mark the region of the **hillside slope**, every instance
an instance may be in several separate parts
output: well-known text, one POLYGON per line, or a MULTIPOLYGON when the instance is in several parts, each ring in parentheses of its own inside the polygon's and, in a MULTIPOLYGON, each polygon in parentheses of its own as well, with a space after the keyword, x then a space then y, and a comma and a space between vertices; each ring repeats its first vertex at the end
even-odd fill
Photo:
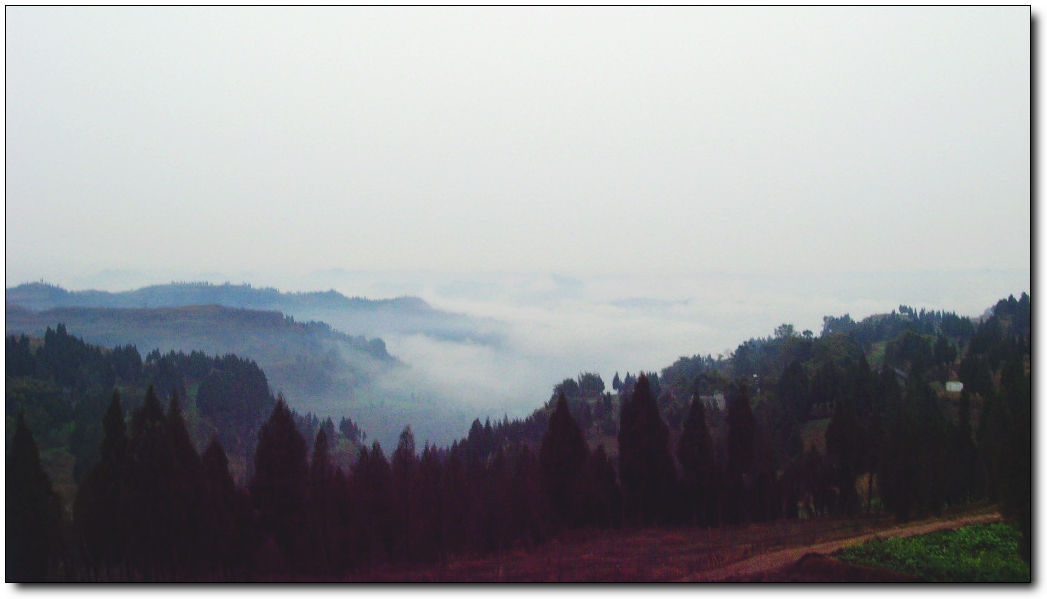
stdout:
POLYGON ((63 322, 71 332, 92 344, 104 346, 135 345, 145 354, 153 350, 190 352, 196 350, 211 354, 235 354, 256 361, 267 374, 273 390, 285 394, 291 407, 325 416, 351 415, 372 437, 387 445, 394 443, 400 430, 410 423, 421 439, 444 441, 460 434, 469 421, 453 408, 424 395, 403 382, 410 374, 409 367, 387 353, 383 340, 347 335, 319 322, 299 322, 278 312, 240 309, 212 305, 169 308, 128 309, 102 308, 56 308, 37 312, 10 304, 6 305, 6 334, 24 334, 41 337, 48 328, 63 322))
POLYGON ((218 305, 227 307, 280 312, 301 320, 316 320, 328 323, 337 329, 367 336, 381 336, 393 333, 408 335, 419 334, 441 339, 482 343, 497 343, 501 336, 500 323, 435 309, 418 297, 400 297, 388 299, 372 299, 346 296, 333 290, 310 292, 282 292, 273 288, 260 288, 244 284, 175 283, 149 286, 134 290, 116 293, 94 290, 70 291, 58 286, 41 283, 28 283, 6 289, 6 303, 37 311, 66 307, 154 309, 185 306, 218 305))

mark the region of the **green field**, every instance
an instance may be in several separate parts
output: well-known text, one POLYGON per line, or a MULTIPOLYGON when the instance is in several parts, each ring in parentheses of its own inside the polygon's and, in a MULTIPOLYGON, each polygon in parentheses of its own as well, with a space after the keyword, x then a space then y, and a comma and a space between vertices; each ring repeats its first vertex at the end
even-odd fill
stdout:
POLYGON ((1013 526, 1002 522, 968 526, 957 530, 937 532, 925 535, 904 538, 878 539, 839 551, 834 558, 864 566, 887 569, 915 575, 932 582, 1030 582, 1030 566, 1020 558, 1018 551, 1019 531, 1013 526))

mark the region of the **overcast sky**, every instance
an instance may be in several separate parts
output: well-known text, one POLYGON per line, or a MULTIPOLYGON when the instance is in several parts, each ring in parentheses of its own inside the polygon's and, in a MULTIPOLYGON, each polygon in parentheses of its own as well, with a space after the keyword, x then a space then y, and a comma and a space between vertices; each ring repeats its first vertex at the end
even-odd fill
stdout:
POLYGON ((204 272, 290 273, 328 269, 611 274, 906 272, 983 269, 1030 269, 1030 49, 1028 8, 767 8, 499 9, 22 8, 6 8, 6 284, 43 278, 61 285, 84 273, 122 269, 155 272, 156 283, 204 272))

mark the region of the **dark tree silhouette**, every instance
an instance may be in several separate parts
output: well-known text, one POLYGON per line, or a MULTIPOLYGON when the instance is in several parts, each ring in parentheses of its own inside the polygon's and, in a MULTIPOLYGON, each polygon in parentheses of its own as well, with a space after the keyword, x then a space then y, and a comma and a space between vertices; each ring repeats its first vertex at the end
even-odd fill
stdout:
POLYGON ((379 443, 374 442, 370 450, 362 451, 353 471, 352 484, 352 494, 354 498, 355 516, 352 528, 356 531, 356 539, 357 563, 374 564, 385 563, 393 558, 396 540, 394 535, 395 497, 390 466, 379 443))
POLYGON ((228 468, 228 460, 216 436, 211 441, 201 457, 202 483, 202 508, 200 514, 200 529, 206 532, 206 537, 201 539, 197 547, 201 563, 209 566, 209 571, 228 576, 234 576, 243 572, 247 565, 245 560, 255 540, 250 538, 251 527, 250 516, 250 500, 245 491, 237 489, 228 468))
POLYGON ((601 444, 589 455, 585 471, 586 489, 583 495, 584 506, 583 521, 590 525, 602 528, 619 527, 622 521, 622 497, 615 469, 602 444, 601 444))
POLYGON ((790 411, 796 420, 802 422, 807 419, 810 408, 810 399, 809 382, 805 371, 800 361, 792 361, 782 374, 778 382, 777 389, 779 401, 790 411))
POLYGON ((727 417, 728 433, 727 437, 728 469, 733 473, 740 474, 751 473, 753 469, 755 456, 755 421, 751 409, 747 387, 744 383, 731 387, 727 402, 727 417))
POLYGON ((716 466, 712 446, 712 442, 706 423, 702 401, 696 393, 692 399, 689 411, 677 444, 677 457, 682 469, 682 490, 684 505, 683 514, 690 521, 705 525, 712 524, 714 508, 716 501, 715 470, 716 466))
POLYGON ((112 399, 103 419, 104 434, 98 462, 88 474, 79 489, 74 505, 74 521, 83 539, 90 564, 100 568, 114 566, 123 562, 127 545, 128 525, 124 511, 128 499, 124 481, 128 442, 123 410, 118 392, 114 391, 112 399))
POLYGON ((282 397, 277 402, 269 419, 262 427, 255 456, 255 469, 249 487, 263 533, 271 537, 280 553, 280 557, 287 565, 296 566, 306 553, 306 523, 305 514, 308 472, 305 442, 296 428, 290 411, 282 397))
POLYGON ((999 415, 1003 421, 1001 427, 1006 433, 1000 445, 1001 457, 996 462, 999 473, 997 480, 1001 511, 1005 517, 1016 523, 1021 533, 1019 548, 1021 554, 1027 562, 1031 558, 1031 527, 1032 475, 1031 462, 1032 452, 1031 429, 1031 380, 1025 369, 1023 355, 1028 353, 1016 347, 1001 367, 1001 409, 999 415))
POLYGON ((309 469, 309 483, 307 501, 307 517, 309 533, 310 559, 310 569, 315 575, 328 576, 335 574, 338 566, 342 563, 341 550, 343 543, 341 536, 344 532, 345 527, 338 504, 344 480, 337 468, 333 465, 329 449, 327 427, 321 427, 315 438, 309 469))
POLYGON ((727 469, 725 475, 727 486, 727 517, 732 522, 744 521, 754 517, 758 510, 755 504, 756 476, 755 462, 756 454, 756 430, 755 421, 750 405, 747 387, 743 383, 729 387, 727 396, 727 469))
POLYGON ((561 390, 558 396, 555 409, 549 421, 549 427, 543 438, 539 454, 543 490, 547 498, 557 525, 570 527, 579 525, 585 508, 582 504, 583 471, 588 457, 588 448, 580 429, 569 411, 565 393, 561 390))
POLYGON ((668 447, 668 431, 658 412, 647 375, 641 372, 631 396, 622 401, 619 432, 619 473, 622 484, 625 517, 635 523, 663 523, 671 520, 671 503, 675 488, 675 469, 668 447))
POLYGON ((6 523, 6 581, 11 582, 42 582, 50 579, 56 572, 62 557, 61 538, 61 512, 60 501, 40 463, 39 453, 32 434, 26 426, 23 415, 18 413, 11 451, 7 459, 5 479, 6 523))
POLYGON ((838 401, 825 434, 827 454, 835 473, 835 483, 839 493, 840 508, 847 513, 854 513, 858 508, 858 498, 855 486, 857 477, 863 468, 863 449, 865 445, 865 435, 858 417, 853 400, 845 398, 838 401))
POLYGON ((169 578, 179 571, 182 564, 178 554, 186 531, 179 528, 180 515, 185 506, 179 505, 175 498, 176 460, 166 417, 154 389, 151 385, 147 390, 144 401, 132 418, 125 473, 126 488, 129 500, 124 515, 128 525, 128 549, 126 559, 138 573, 149 571, 155 576, 169 578))
POLYGON ((901 405, 888 428, 879 475, 880 491, 885 507, 903 521, 916 517, 922 517, 940 510, 945 500, 948 468, 949 432, 932 391, 921 381, 912 381, 907 392, 907 400, 901 405))
POLYGON ((970 395, 966 389, 961 392, 957 408, 958 414, 957 426, 953 427, 950 451, 951 458, 949 462, 949 480, 946 498, 950 504, 959 504, 969 501, 975 497, 978 477, 978 456, 974 441, 970 420, 970 395))
POLYGON ((200 457, 190 438, 176 394, 172 394, 167 411, 165 425, 166 433, 172 452, 171 476, 169 482, 169 495, 167 499, 171 509, 167 517, 171 519, 173 567, 193 571, 210 566, 199 560, 198 548, 206 543, 210 532, 200 526, 204 497, 202 493, 203 475, 200 457))
POLYGON ((416 495, 416 526, 410 533, 414 536, 418 559, 432 562, 438 557, 443 546, 443 539, 441 533, 441 524, 443 507, 441 493, 441 482, 443 469, 438 452, 435 447, 427 443, 422 452, 417 472, 416 495))
POLYGON ((391 468, 394 499, 395 518, 393 522, 393 531, 398 544, 393 553, 404 561, 416 561, 419 557, 416 534, 420 509, 421 498, 416 489, 418 460, 416 455, 415 438, 408 425, 402 430, 397 447, 393 454, 391 468))

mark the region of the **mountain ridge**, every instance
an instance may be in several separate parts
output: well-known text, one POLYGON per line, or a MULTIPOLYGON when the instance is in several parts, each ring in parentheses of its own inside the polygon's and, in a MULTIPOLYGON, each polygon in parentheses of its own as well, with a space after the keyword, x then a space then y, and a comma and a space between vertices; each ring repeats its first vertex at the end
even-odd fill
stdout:
POLYGON ((50 283, 34 282, 5 288, 5 303, 36 311, 70 307, 95 308, 159 308, 183 306, 218 305, 227 307, 279 312, 303 320, 325 322, 340 330, 370 337, 384 337, 391 334, 406 335, 423 335, 439 339, 459 341, 466 340, 487 344, 498 344, 502 338, 502 324, 495 321, 437 309, 421 298, 414 296, 401 296, 385 299, 371 299, 358 296, 349 297, 333 289, 325 291, 285 292, 272 287, 255 287, 249 284, 214 284, 206 282, 176 282, 148 286, 121 292, 90 290, 71 291, 50 283))

